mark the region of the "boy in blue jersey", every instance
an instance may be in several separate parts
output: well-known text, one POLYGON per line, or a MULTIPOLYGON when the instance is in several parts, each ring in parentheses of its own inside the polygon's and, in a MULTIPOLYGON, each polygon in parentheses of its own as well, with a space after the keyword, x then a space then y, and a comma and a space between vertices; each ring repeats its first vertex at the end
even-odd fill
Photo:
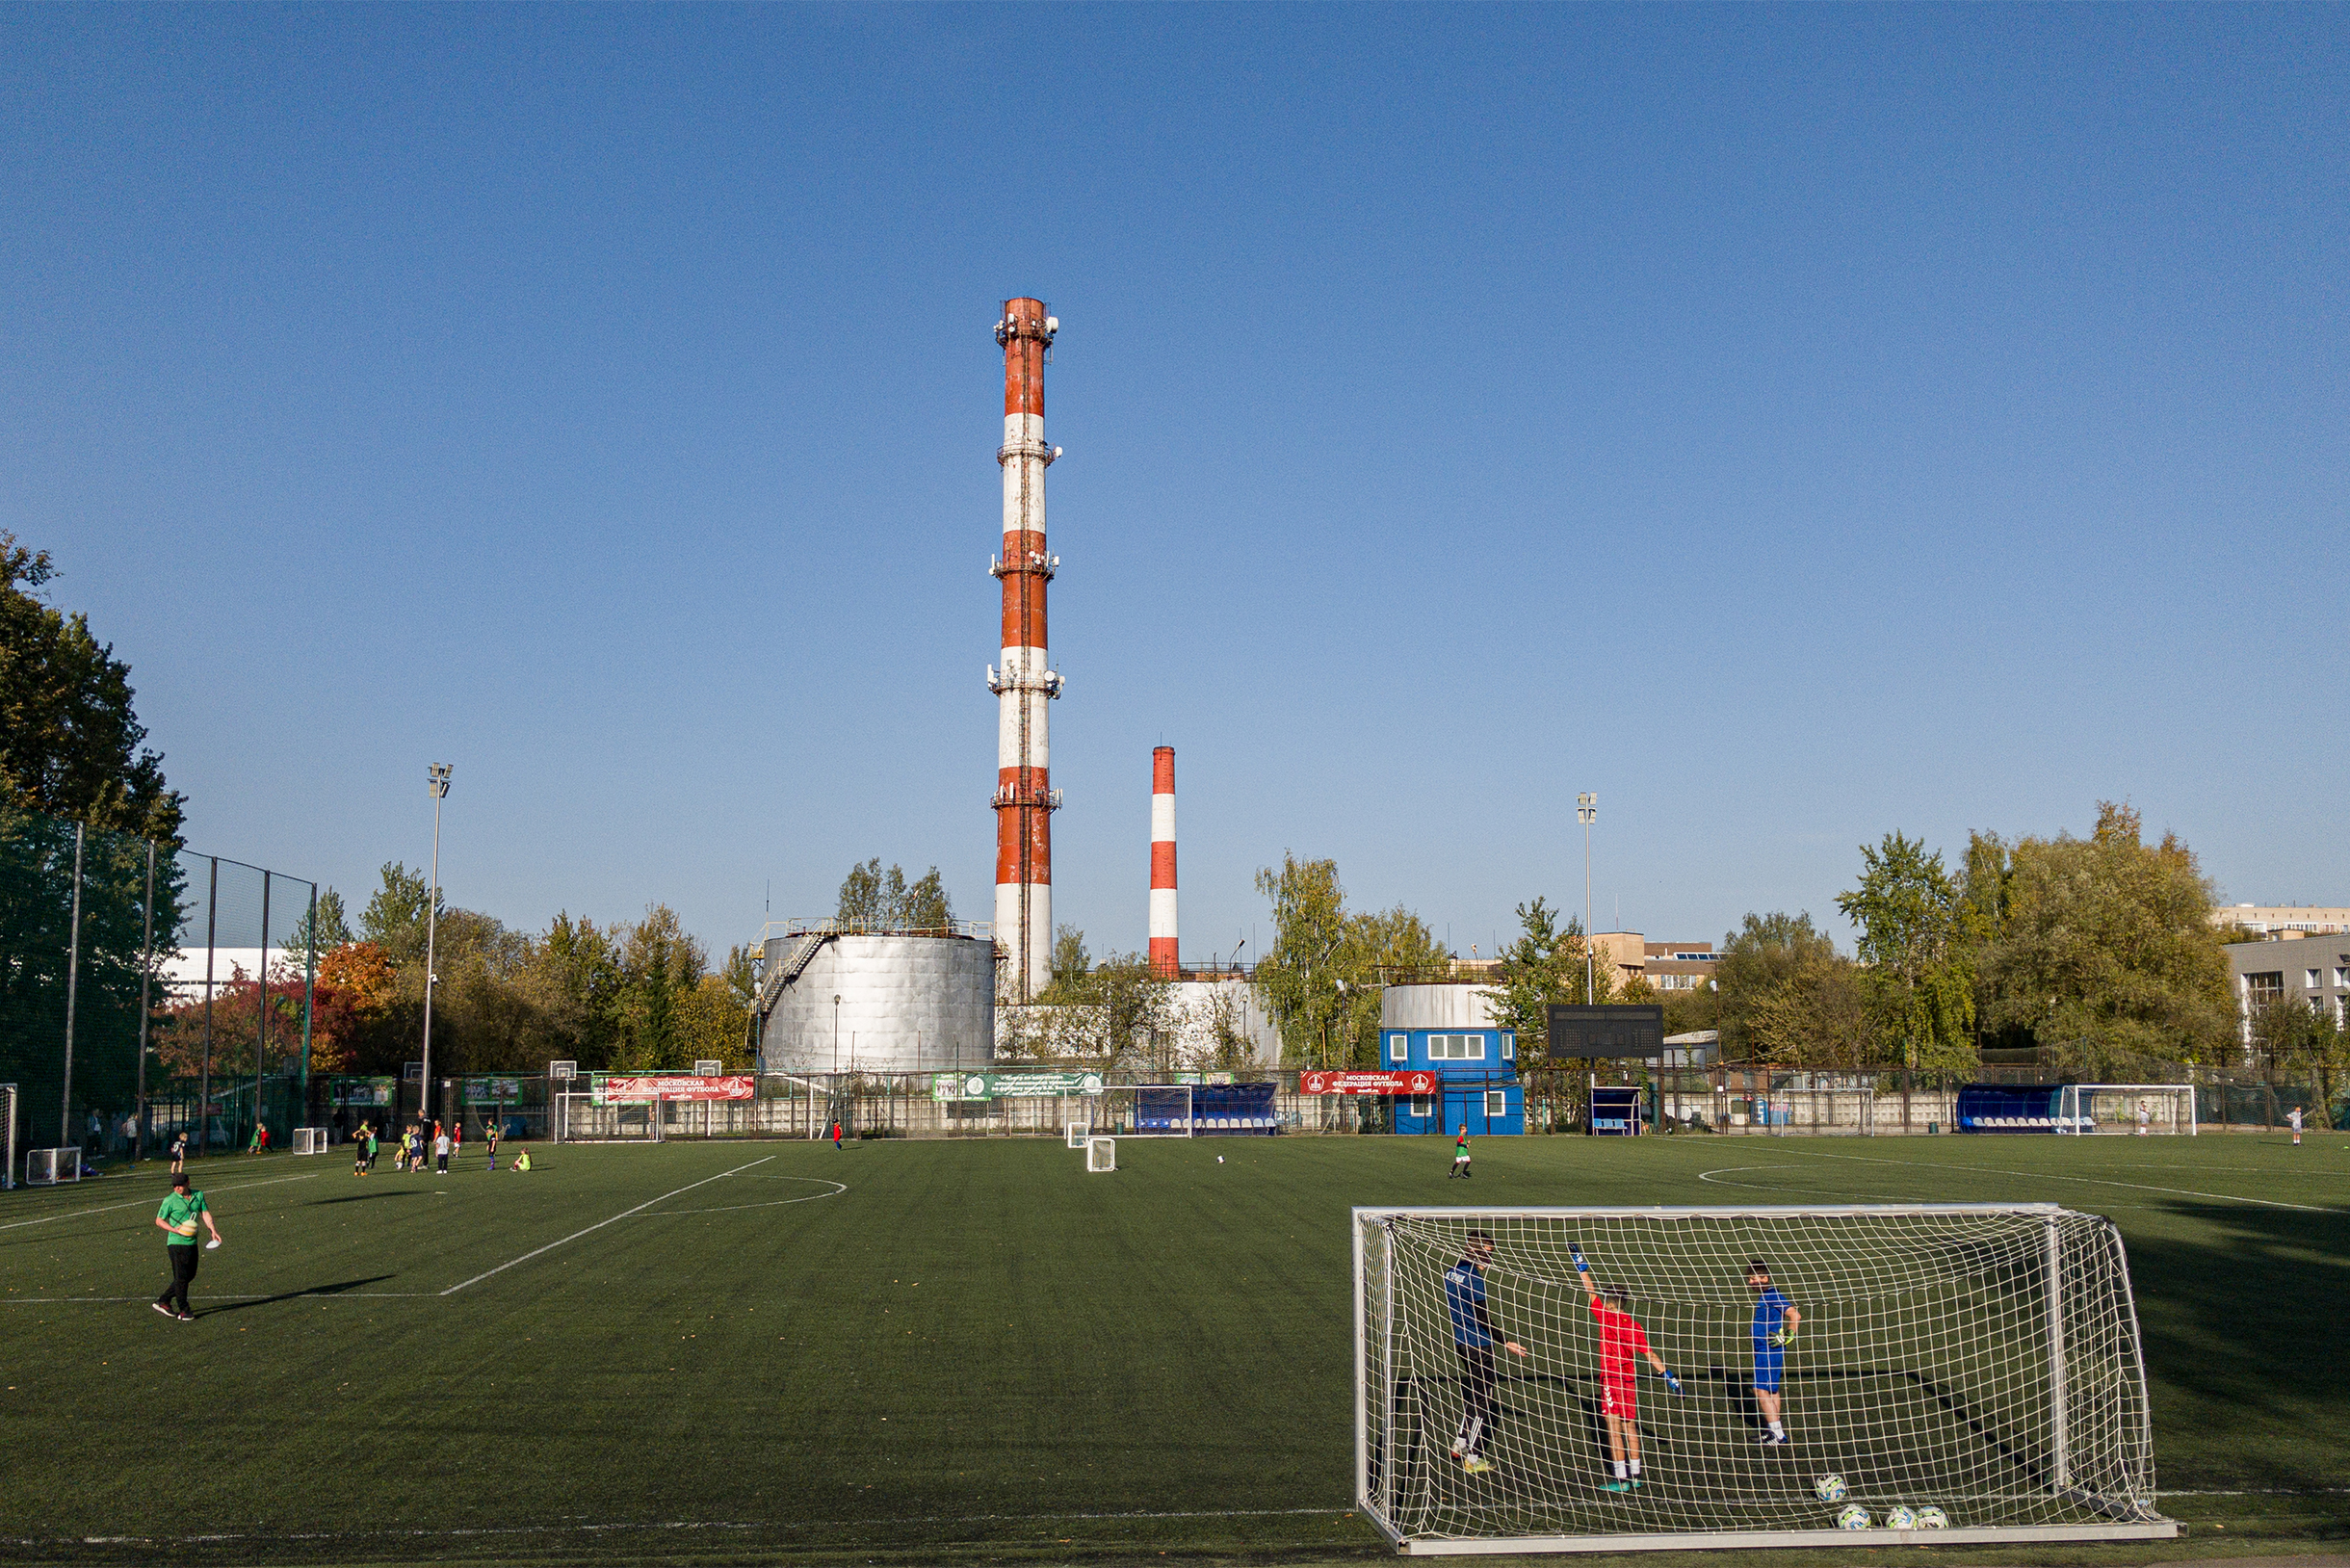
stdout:
MULTIPOLYGON (((1495 1250, 1491 1236, 1483 1231, 1472 1231, 1466 1240, 1461 1260, 1443 1276, 1446 1301, 1461 1371, 1464 1413, 1449 1452, 1461 1460, 1464 1471, 1475 1475, 1493 1468, 1481 1451, 1495 1425, 1497 1413, 1494 1397, 1497 1379, 1494 1350, 1497 1340, 1487 1308, 1483 1273, 1495 1250)), ((1524 1346, 1510 1340, 1499 1340, 1500 1346, 1522 1358, 1528 1353, 1524 1346)))
POLYGON ((1759 1439, 1765 1446, 1787 1445, 1789 1440, 1784 1426, 1782 1390, 1786 1346, 1792 1341, 1803 1317, 1789 1299, 1772 1285, 1769 1267, 1761 1260, 1751 1260, 1747 1271, 1747 1285, 1759 1294, 1751 1323, 1755 1399, 1767 1427, 1759 1439))

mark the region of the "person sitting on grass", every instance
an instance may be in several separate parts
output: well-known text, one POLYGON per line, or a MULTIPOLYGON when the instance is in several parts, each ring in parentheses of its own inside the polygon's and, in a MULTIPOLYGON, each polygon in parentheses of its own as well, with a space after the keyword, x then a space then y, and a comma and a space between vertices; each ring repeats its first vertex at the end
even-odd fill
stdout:
POLYGON ((533 1168, 529 1149, 526 1147, 518 1152, 510 1165, 509 1170, 526 1172, 533 1168))

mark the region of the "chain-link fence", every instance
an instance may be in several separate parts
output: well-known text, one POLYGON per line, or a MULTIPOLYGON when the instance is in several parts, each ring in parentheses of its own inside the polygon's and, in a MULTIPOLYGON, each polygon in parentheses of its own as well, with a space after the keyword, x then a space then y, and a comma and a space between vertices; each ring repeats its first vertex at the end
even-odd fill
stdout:
MULTIPOLYGON (((184 1130, 193 1155, 247 1145, 261 1125, 282 1141, 305 1106, 313 978, 305 954, 284 949, 315 913, 313 882, 0 804, 0 1082, 16 1085, 16 1149, 72 1148, 86 1163, 154 1150, 184 1130)), ((0 1180, 22 1180, 19 1161, 0 1180)))

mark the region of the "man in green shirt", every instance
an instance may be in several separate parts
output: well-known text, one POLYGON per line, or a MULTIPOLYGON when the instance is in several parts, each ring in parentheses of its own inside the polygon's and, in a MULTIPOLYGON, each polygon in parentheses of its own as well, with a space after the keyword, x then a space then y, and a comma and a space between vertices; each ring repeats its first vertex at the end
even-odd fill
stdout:
POLYGON ((171 1177, 171 1191, 163 1202, 154 1222, 167 1233, 167 1251, 173 1280, 153 1305, 153 1309, 185 1322, 194 1320, 187 1293, 196 1271, 198 1259, 197 1232, 199 1223, 211 1232, 210 1246, 217 1247, 223 1241, 201 1192, 192 1190, 191 1179, 183 1172, 171 1177))

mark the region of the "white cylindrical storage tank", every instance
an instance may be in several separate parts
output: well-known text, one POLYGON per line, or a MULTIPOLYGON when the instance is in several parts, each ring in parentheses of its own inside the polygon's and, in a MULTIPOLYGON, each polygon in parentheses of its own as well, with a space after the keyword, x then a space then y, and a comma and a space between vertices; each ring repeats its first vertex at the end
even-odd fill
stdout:
POLYGON ((1381 995, 1381 1023, 1383 1028, 1410 1030, 1472 1029, 1480 1030, 1497 1028, 1488 988, 1478 984, 1448 982, 1418 983, 1406 982, 1387 985, 1381 995))
MULTIPOLYGON (((992 1062, 994 1047, 995 965, 993 941, 957 935, 835 935, 822 941, 770 1011, 762 1039, 763 1065, 767 1071, 798 1073, 934 1071, 992 1062)), ((768 966, 783 963, 801 939, 792 936, 773 939, 765 946, 768 966)))

